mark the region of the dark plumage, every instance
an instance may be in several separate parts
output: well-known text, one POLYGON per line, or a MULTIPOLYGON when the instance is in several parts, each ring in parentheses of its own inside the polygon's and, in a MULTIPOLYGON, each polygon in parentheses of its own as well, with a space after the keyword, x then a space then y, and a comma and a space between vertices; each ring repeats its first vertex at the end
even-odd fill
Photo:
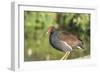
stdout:
POLYGON ((67 52, 69 52, 73 50, 71 49, 75 47, 79 48, 83 48, 82 45, 82 43, 80 39, 74 35, 67 32, 59 32, 61 33, 57 32, 57 31, 54 26, 50 26, 48 29, 49 37, 50 44, 56 49, 66 53, 67 52))

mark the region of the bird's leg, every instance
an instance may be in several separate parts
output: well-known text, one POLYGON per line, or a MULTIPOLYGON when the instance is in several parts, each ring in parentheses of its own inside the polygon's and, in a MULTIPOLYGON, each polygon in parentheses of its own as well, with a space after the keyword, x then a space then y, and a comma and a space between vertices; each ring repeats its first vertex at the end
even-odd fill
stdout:
POLYGON ((63 60, 67 59, 70 53, 70 51, 67 51, 63 57, 60 59, 63 60))
POLYGON ((68 51, 66 56, 65 56, 64 60, 68 59, 69 55, 70 55, 70 51, 68 51))
POLYGON ((63 60, 64 60, 65 56, 66 58, 67 53, 66 51, 65 55, 60 59, 63 60))

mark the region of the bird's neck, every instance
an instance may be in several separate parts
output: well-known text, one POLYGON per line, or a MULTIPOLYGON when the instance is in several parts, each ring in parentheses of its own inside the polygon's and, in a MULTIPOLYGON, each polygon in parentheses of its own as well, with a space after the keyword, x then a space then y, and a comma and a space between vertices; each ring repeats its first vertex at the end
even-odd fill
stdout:
POLYGON ((57 35, 57 31, 55 30, 56 31, 52 31, 50 34, 50 36, 55 35, 57 35))
POLYGON ((50 37, 50 39, 54 39, 57 40, 57 35, 58 37, 57 31, 53 31, 50 35, 49 39, 50 37), (54 38, 52 38, 52 37, 53 37, 54 38))

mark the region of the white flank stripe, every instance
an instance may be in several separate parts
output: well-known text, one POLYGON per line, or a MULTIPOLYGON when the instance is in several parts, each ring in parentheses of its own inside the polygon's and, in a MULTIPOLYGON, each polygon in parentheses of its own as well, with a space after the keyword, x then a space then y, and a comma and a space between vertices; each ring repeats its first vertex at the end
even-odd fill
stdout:
POLYGON ((62 41, 64 44, 72 50, 72 47, 66 43, 67 42, 62 41))

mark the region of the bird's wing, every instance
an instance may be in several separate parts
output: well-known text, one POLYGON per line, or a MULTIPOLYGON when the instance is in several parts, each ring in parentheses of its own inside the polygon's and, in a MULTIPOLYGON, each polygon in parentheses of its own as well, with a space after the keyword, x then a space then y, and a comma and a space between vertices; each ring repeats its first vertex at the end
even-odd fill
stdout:
POLYGON ((68 51, 72 51, 72 47, 65 42, 61 40, 56 41, 52 42, 54 43, 56 47, 55 48, 64 52, 68 51))
POLYGON ((61 42, 61 46, 62 46, 65 52, 68 51, 72 51, 72 47, 64 41, 59 41, 61 42))
POLYGON ((65 42, 72 47, 75 46, 76 46, 82 42, 78 39, 78 37, 74 35, 67 32, 60 32, 58 36, 60 40, 64 41, 65 42))

